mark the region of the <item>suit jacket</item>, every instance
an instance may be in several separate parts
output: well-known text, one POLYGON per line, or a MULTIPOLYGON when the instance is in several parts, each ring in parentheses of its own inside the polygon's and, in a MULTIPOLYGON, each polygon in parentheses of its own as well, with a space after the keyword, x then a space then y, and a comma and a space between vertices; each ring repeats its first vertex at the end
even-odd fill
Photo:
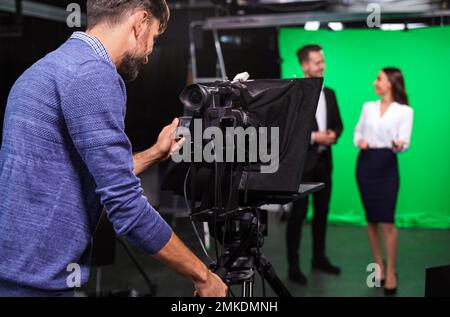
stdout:
MULTIPOLYGON (((337 138, 338 139, 342 133, 343 129, 343 125, 340 114, 337 101, 336 96, 333 90, 326 87, 324 87, 324 92, 326 101, 327 117, 327 129, 330 129, 336 132, 337 138)), ((304 173, 311 173, 320 156, 326 160, 326 164, 328 168, 330 173, 332 169, 332 153, 331 146, 326 146, 326 150, 323 154, 319 156, 318 149, 319 145, 314 143, 315 144, 310 144, 308 151, 304 169, 304 173)), ((318 125, 315 119, 311 132, 315 132, 318 131, 318 125)))

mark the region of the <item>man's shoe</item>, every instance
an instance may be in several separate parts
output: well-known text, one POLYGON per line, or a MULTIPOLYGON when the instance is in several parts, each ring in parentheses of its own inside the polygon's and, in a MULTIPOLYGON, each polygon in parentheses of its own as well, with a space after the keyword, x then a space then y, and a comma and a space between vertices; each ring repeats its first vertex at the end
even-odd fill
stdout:
POLYGON ((331 264, 329 260, 325 257, 324 258, 318 259, 313 260, 312 266, 313 268, 314 269, 322 271, 326 273, 337 275, 339 275, 341 273, 341 269, 338 267, 331 264))
POLYGON ((288 272, 288 276, 289 280, 298 284, 304 285, 307 283, 307 279, 305 275, 303 274, 299 268, 294 268, 296 269, 289 269, 288 272))

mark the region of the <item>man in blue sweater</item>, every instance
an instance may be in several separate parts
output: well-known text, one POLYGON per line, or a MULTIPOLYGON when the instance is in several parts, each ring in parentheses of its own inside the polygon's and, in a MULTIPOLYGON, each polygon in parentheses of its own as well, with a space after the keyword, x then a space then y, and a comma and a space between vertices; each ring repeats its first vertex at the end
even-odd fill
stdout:
POLYGON ((148 150, 133 156, 130 142, 124 132, 126 93, 123 80, 136 79, 140 67, 147 62, 157 36, 165 30, 169 16, 169 11, 165 0, 88 0, 88 28, 86 32, 77 32, 57 50, 49 54, 32 66, 17 80, 10 93, 5 114, 2 147, 0 153, 0 296, 36 296, 71 295, 75 292, 69 278, 73 267, 79 267, 82 284, 88 280, 91 241, 104 204, 117 235, 126 237, 134 244, 157 258, 178 273, 192 280, 199 296, 225 296, 227 286, 201 262, 177 237, 145 198, 137 175, 156 162, 169 158, 171 153, 179 146, 171 137, 178 123, 177 119, 162 131, 156 144, 148 150))

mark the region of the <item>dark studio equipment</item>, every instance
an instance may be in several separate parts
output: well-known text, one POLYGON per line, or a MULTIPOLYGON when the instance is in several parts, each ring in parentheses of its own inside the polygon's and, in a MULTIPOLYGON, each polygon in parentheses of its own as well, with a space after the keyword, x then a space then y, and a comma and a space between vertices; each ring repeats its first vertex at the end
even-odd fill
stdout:
MULTIPOLYGON (((230 82, 226 81, 200 85, 191 85, 182 92, 180 98, 185 106, 186 114, 191 115, 190 136, 195 133, 195 120, 201 120, 203 130, 212 127, 224 131, 222 143, 213 138, 203 139, 199 142, 191 142, 189 157, 190 162, 170 163, 163 184, 163 190, 170 190, 185 197, 193 222, 207 222, 215 242, 216 260, 212 265, 212 269, 230 285, 241 285, 242 296, 252 296, 256 270, 262 276, 264 294, 266 281, 278 296, 292 296, 277 276, 272 266, 260 250, 268 232, 267 212, 259 208, 265 204, 285 204, 321 189, 324 184, 301 184, 304 163, 310 138, 311 124, 314 119, 323 80, 319 79, 261 80, 242 82, 230 82), (278 128, 278 140, 272 138, 273 131, 269 133, 267 148, 271 149, 274 141, 278 142, 279 154, 277 158, 278 168, 270 172, 262 172, 267 163, 260 158, 252 161, 250 150, 246 148, 244 159, 239 161, 236 154, 229 160, 208 162, 204 159, 194 161, 195 151, 212 144, 216 155, 231 148, 225 139, 230 138, 237 144, 236 138, 227 134, 228 128, 252 128, 270 130, 278 128), (227 144, 224 148, 219 148, 216 144, 227 144), (222 251, 219 255, 219 243, 222 251)), ((261 134, 249 135, 241 145, 249 146, 253 138, 261 139, 261 134)), ((186 126, 188 118, 184 116, 181 125, 186 126)))
POLYGON ((95 296, 98 297, 106 296, 113 297, 138 297, 136 296, 153 297, 157 295, 157 285, 153 282, 145 271, 143 266, 139 261, 126 239, 122 237, 117 237, 112 224, 108 219, 106 209, 104 208, 93 236, 92 242, 91 265, 95 268, 96 274, 96 279, 95 296), (112 290, 108 293, 103 293, 102 287, 102 271, 104 267, 116 264, 115 263, 116 257, 116 241, 120 244, 135 267, 140 274, 148 290, 147 293, 141 294, 132 288, 116 289, 112 290))
POLYGON ((15 0, 14 3, 11 3, 14 14, 9 14, 2 12, 0 7, 0 38, 9 38, 18 37, 22 36, 23 12, 23 0, 15 0))
POLYGON ((450 265, 444 265, 446 266, 432 267, 426 269, 425 280, 425 297, 450 297, 450 265))

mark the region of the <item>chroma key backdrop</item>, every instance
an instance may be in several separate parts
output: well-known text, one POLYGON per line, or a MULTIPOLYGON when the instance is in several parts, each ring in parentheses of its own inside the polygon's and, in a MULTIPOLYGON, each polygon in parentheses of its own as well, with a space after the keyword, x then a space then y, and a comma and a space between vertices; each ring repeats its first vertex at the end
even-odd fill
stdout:
POLYGON ((281 71, 281 78, 303 77, 302 71, 297 60, 296 51, 305 44, 320 44, 323 48, 326 60, 325 85, 335 90, 337 96, 344 125, 344 132, 337 145, 333 147, 334 165, 330 220, 334 222, 365 224, 364 212, 357 187, 355 174, 358 151, 353 144, 353 132, 364 102, 379 99, 374 93, 373 82, 381 68, 391 66, 400 68, 403 72, 410 103, 414 110, 414 125, 410 149, 399 155, 400 183, 400 191, 396 214, 396 223, 403 227, 450 228, 450 92, 450 27, 433 27, 403 31, 387 31, 367 29, 356 29, 337 31, 325 30, 307 31, 302 28, 281 28, 279 34, 279 49, 282 60, 281 71))

